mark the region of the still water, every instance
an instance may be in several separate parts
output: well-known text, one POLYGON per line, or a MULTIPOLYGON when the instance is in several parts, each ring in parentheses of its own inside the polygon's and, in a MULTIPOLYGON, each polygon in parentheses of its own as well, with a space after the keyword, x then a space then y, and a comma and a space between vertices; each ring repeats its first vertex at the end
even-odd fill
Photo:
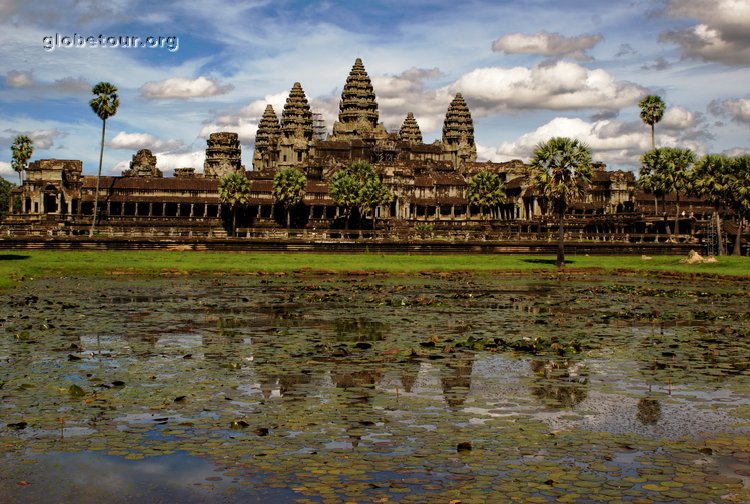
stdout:
POLYGON ((560 278, 452 274, 424 276, 279 276, 94 279, 62 278, 27 282, 0 297, 0 502, 478 502, 745 502, 750 501, 750 323, 747 281, 652 279, 590 275, 560 278))

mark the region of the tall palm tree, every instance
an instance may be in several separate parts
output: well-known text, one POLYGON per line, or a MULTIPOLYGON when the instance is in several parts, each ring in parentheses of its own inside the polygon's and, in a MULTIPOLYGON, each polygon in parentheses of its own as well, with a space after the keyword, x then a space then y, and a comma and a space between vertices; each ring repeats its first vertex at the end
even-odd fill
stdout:
POLYGON ((307 182, 305 174, 301 171, 295 168, 287 168, 277 172, 273 180, 273 197, 285 207, 287 219, 285 227, 290 228, 291 222, 290 214, 291 208, 301 203, 304 198, 307 182))
POLYGON ((27 169, 29 160, 33 154, 33 142, 28 136, 22 135, 18 135, 15 139, 11 147, 12 155, 12 167, 19 175, 20 185, 23 185, 23 172, 27 169))
POLYGON ((664 102, 660 96, 656 95, 648 95, 639 102, 639 106, 641 109, 640 116, 644 123, 650 125, 651 131, 652 149, 655 149, 655 138, 654 127, 662 118, 666 107, 664 102))
POLYGON ((218 188, 220 200, 224 203, 229 204, 232 212, 232 226, 231 228, 232 236, 234 236, 236 228, 236 216, 238 207, 243 206, 248 202, 251 190, 250 183, 244 172, 236 171, 224 177, 219 181, 218 188))
POLYGON ((494 208, 505 202, 506 198, 504 182, 497 173, 487 171, 483 171, 478 173, 469 179, 467 185, 467 199, 473 205, 479 206, 482 214, 484 217, 484 207, 494 208))
POLYGON ((98 203, 100 182, 103 159, 103 154, 105 138, 106 120, 115 115, 120 104, 117 92, 117 87, 110 83, 106 82, 100 82, 93 87, 92 92, 95 96, 89 103, 93 111, 102 121, 102 130, 100 148, 100 153, 93 213, 90 235, 93 236, 98 213, 98 203))
POLYGON ((738 227, 732 255, 738 256, 741 255, 741 243, 743 222, 750 216, 750 155, 743 155, 731 159, 731 175, 728 181, 728 194, 730 198, 730 203, 735 213, 738 223, 738 227))
POLYGON ((556 263, 558 268, 563 268, 565 263, 564 250, 564 215, 571 202, 583 199, 586 189, 591 182, 592 174, 590 148, 578 140, 564 137, 555 137, 536 146, 530 163, 534 169, 534 181, 542 195, 547 199, 558 218, 558 250, 556 263))
POLYGON ((674 226, 674 232, 679 235, 680 201, 680 195, 684 193, 690 192, 692 181, 692 168, 695 161, 695 155, 691 150, 682 148, 671 147, 664 149, 667 161, 665 165, 666 171, 662 176, 666 192, 674 192, 676 208, 674 226))
POLYGON ((727 177, 731 170, 730 164, 731 160, 727 156, 719 154, 709 154, 704 156, 696 163, 693 174, 694 182, 693 190, 694 194, 705 198, 713 204, 714 208, 714 219, 717 232, 718 242, 718 251, 719 255, 724 255, 724 243, 722 230, 722 223, 719 210, 721 206, 726 204, 729 189, 729 185, 727 177))

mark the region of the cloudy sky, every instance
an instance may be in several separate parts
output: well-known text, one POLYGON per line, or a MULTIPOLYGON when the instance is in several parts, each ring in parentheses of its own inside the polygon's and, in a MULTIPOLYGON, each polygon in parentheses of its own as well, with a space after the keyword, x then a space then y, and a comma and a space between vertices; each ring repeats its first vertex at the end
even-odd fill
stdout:
POLYGON ((250 169, 255 132, 266 103, 271 103, 279 115, 292 84, 299 80, 314 110, 322 114, 330 131, 337 114, 341 90, 356 57, 361 57, 376 89, 381 120, 389 130, 397 129, 410 110, 416 117, 427 143, 439 138, 447 106, 456 91, 464 95, 474 118, 480 160, 528 159, 535 144, 554 136, 577 137, 592 146, 595 158, 614 168, 638 170, 638 156, 650 147, 650 129, 640 121, 637 101, 646 94, 660 94, 668 105, 665 117, 656 127, 658 144, 689 147, 701 154, 709 152, 741 153, 750 151, 750 0, 659 0, 612 2, 589 0, 466 1, 442 0, 333 0, 316 2, 295 0, 189 0, 152 2, 144 0, 59 0, 55 2, 0 1, 0 174, 14 182, 17 178, 10 168, 10 145, 17 134, 28 134, 35 143, 34 158, 83 159, 85 173, 96 173, 102 121, 88 108, 92 85, 105 80, 118 86, 122 106, 108 122, 104 172, 119 175, 137 149, 151 148, 164 172, 189 165, 201 170, 207 136, 213 131, 237 131, 243 143, 243 162, 250 169), (160 47, 106 47, 123 36, 139 37, 136 46, 162 43, 160 47))

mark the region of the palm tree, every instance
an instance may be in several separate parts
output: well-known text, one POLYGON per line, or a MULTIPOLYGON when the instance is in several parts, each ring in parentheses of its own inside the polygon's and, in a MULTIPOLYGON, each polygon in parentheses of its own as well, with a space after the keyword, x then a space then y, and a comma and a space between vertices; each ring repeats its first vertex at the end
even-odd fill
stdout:
POLYGON ((496 207, 505 202, 506 198, 504 183, 501 177, 496 173, 486 171, 482 171, 470 178, 467 185, 467 198, 470 204, 479 206, 483 217, 484 215, 484 209, 486 206, 491 208, 496 207))
POLYGON ((655 149, 655 142, 654 125, 662 119, 665 109, 665 104, 661 97, 657 95, 648 95, 639 102, 639 106, 641 109, 640 116, 644 123, 650 125, 651 129, 652 149, 655 149))
POLYGON ((360 161, 353 163, 344 169, 339 171, 332 177, 330 185, 330 196, 339 205, 345 208, 346 226, 348 230, 352 208, 357 208, 360 214, 360 218, 364 219, 367 211, 378 205, 388 204, 392 199, 392 195, 380 179, 374 169, 369 163, 360 161))
POLYGON ((666 156, 665 173, 662 174, 665 192, 674 192, 675 196, 676 209, 674 227, 675 234, 679 234, 680 202, 680 194, 690 192, 692 181, 692 167, 695 162, 695 155, 691 150, 681 148, 669 147, 664 149, 666 156))
POLYGON ((102 121, 102 131, 100 147, 100 153, 98 170, 92 223, 89 235, 93 236, 98 213, 98 203, 100 182, 103 158, 103 154, 105 138, 106 120, 110 117, 115 115, 120 104, 117 92, 117 87, 107 82, 100 82, 93 87, 92 92, 95 96, 89 103, 92 109, 102 121))
POLYGON ((587 186, 591 183, 592 173, 590 148, 578 140, 564 137, 555 137, 536 146, 530 163, 534 169, 534 181, 541 193, 551 205, 558 218, 558 250, 556 263, 558 268, 563 268, 565 263, 564 250, 564 215, 570 203, 574 201, 583 199, 587 186))
MULTIPOLYGON (((669 162, 668 156, 666 148, 657 148, 646 152, 641 157, 642 168, 641 173, 645 180, 640 183, 641 187, 645 187, 647 191, 652 192, 655 197, 661 194, 664 212, 664 218, 667 234, 672 235, 671 228, 667 219, 667 215, 666 196, 671 190, 666 179, 666 175, 669 170, 668 166, 669 162)), ((655 214, 658 213, 655 206, 655 214)))
POLYGON ((224 203, 229 204, 232 212, 232 224, 231 228, 232 236, 234 236, 236 228, 236 218, 237 208, 246 205, 249 199, 251 191, 250 183, 245 174, 239 171, 235 171, 224 177, 219 181, 218 188, 220 200, 224 203))
POLYGON ((732 255, 738 256, 741 255, 741 246, 742 228, 744 220, 750 216, 750 155, 742 155, 731 159, 731 174, 728 180, 727 193, 729 197, 729 201, 736 215, 738 223, 738 227, 732 255))
POLYGON ((27 169, 29 160, 33 154, 33 142, 28 136, 22 135, 18 135, 15 139, 11 147, 12 155, 12 167, 19 175, 20 185, 23 185, 23 172, 27 169))
POLYGON ((278 202, 282 203, 286 211, 287 220, 286 227, 290 228, 291 221, 290 216, 290 208, 300 203, 304 199, 307 182, 305 174, 296 168, 287 168, 276 173, 273 180, 273 196, 278 202))
POLYGON ((719 154, 709 154, 702 157, 696 164, 693 171, 694 184, 693 189, 694 194, 705 198, 713 204, 714 208, 714 218, 717 232, 718 242, 718 251, 719 255, 724 255, 724 247, 721 218, 719 210, 721 206, 727 204, 729 185, 727 177, 731 170, 731 161, 727 156, 719 154))

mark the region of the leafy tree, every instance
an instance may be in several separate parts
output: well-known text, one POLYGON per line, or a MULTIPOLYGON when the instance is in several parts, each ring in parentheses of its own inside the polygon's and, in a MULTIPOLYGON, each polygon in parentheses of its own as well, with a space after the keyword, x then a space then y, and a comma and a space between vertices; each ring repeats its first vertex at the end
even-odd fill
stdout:
POLYGON ((120 104, 117 92, 117 87, 107 82, 100 82, 93 87, 92 92, 95 96, 89 103, 90 107, 94 112, 102 121, 102 130, 100 148, 100 153, 95 196, 93 216, 90 235, 93 235, 98 214, 98 205, 100 182, 103 159, 106 125, 106 120, 115 115, 120 104))
POLYGON ((286 226, 289 229, 291 224, 290 212, 291 208, 299 204, 304 199, 307 181, 305 174, 296 168, 287 168, 277 172, 273 180, 273 197, 285 207, 287 219, 286 226))
POLYGON ((23 183, 23 172, 27 169, 29 160, 33 154, 33 142, 28 136, 22 135, 18 135, 15 139, 11 147, 12 155, 12 167, 19 175, 19 179, 21 186, 23 183))
POLYGON ((330 188, 330 195, 334 201, 345 209, 346 227, 349 228, 352 209, 357 207, 361 218, 365 218, 367 210, 371 210, 376 206, 389 203, 392 199, 391 193, 379 178, 373 167, 368 162, 355 162, 346 168, 337 172, 331 179, 330 188))
POLYGON ((12 195, 11 194, 12 190, 17 186, 1 177, 0 178, 0 218, 5 216, 8 212, 10 207, 12 195))
POLYGON ((659 122, 663 117, 666 105, 660 96, 656 95, 648 95, 639 102, 640 112, 640 116, 644 123, 650 125, 651 129, 652 149, 655 149, 655 135, 654 130, 655 124, 659 122))
MULTIPOLYGON (((675 194, 676 208, 674 232, 679 233, 679 212, 680 195, 691 191, 692 177, 692 166, 695 161, 695 156, 692 150, 672 147, 652 149, 642 156, 642 165, 653 191, 662 193, 664 199, 670 192, 675 194)), ((667 226, 670 235, 672 230, 667 226)))
POLYGON ((506 198, 504 182, 500 176, 496 173, 487 171, 482 171, 470 178, 467 185, 467 198, 471 205, 475 205, 480 207, 482 215, 484 216, 484 208, 487 207, 493 208, 505 202, 506 198))
POLYGON ((558 268, 563 268, 565 263, 564 250, 564 215, 570 203, 574 201, 583 199, 586 189, 591 182, 592 174, 590 148, 578 140, 564 137, 555 137, 536 146, 530 163, 534 169, 534 181, 541 193, 551 205, 551 210, 558 216, 558 251, 556 263, 558 268))
POLYGON ((714 218, 717 229, 719 255, 724 255, 724 248, 721 217, 719 210, 721 206, 727 204, 730 188, 730 182, 727 177, 731 170, 731 160, 727 156, 719 154, 709 154, 702 157, 696 164, 693 171, 693 192, 697 195, 705 198, 714 205, 714 218))
POLYGON ((740 256, 741 252, 741 242, 743 222, 750 217, 750 155, 744 155, 733 158, 730 163, 731 169, 731 173, 727 180, 728 186, 728 201, 736 215, 738 223, 738 227, 732 255, 740 256))
POLYGON ((220 180, 218 186, 219 196, 222 203, 229 204, 232 212, 232 225, 231 227, 233 237, 236 229, 236 217, 237 209, 248 203, 251 191, 250 183, 246 176, 243 172, 237 171, 231 173, 220 180))

